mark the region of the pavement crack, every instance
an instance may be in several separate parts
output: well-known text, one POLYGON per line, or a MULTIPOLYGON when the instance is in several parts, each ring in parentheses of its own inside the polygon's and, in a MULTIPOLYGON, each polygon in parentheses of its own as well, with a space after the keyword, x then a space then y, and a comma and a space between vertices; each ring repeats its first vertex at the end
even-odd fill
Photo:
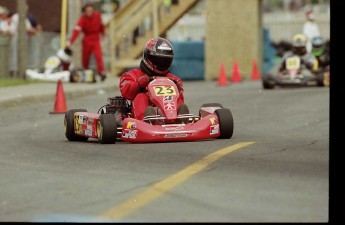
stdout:
POLYGON ((219 167, 215 166, 212 166, 214 167, 209 167, 209 168, 204 170, 203 173, 207 173, 215 170, 219 167))
POLYGON ((314 140, 308 143, 303 145, 291 146, 282 148, 276 151, 261 153, 250 155, 251 156, 259 156, 271 154, 278 153, 286 151, 290 149, 298 148, 302 148, 313 145, 320 141, 321 140, 314 140))

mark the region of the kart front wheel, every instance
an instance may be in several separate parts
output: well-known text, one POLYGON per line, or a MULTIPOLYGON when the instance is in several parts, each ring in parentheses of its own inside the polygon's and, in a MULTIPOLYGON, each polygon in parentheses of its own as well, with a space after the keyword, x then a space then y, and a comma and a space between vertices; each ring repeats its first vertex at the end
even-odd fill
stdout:
POLYGON ((98 139, 101 144, 115 144, 117 139, 117 126, 116 119, 113 114, 103 114, 101 115, 100 116, 97 125, 97 133, 98 139))
POLYGON ((87 110, 83 109, 72 109, 74 110, 70 110, 65 113, 64 122, 65 135, 68 140, 71 141, 82 141, 80 142, 87 141, 88 139, 88 137, 80 136, 75 134, 75 124, 74 113, 79 112, 87 112, 87 110))
POLYGON ((233 135, 234 125, 233 118, 232 114, 230 110, 226 108, 222 108, 224 109, 218 109, 214 112, 217 116, 219 121, 220 135, 218 138, 221 139, 230 139, 233 135))

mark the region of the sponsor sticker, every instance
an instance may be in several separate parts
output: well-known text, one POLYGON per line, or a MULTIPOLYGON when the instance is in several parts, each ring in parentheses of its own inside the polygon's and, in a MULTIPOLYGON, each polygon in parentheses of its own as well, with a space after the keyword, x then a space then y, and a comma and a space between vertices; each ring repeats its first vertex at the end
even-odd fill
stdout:
POLYGON ((88 122, 86 123, 91 126, 94 124, 94 118, 89 118, 88 122))
POLYGON ((164 102, 169 102, 173 101, 173 96, 164 96, 163 101, 164 102))
POLYGON ((171 48, 170 48, 168 44, 165 42, 163 42, 159 47, 158 45, 158 49, 163 50, 167 50, 171 51, 173 49, 171 48))
POLYGON ((210 132, 211 136, 213 134, 218 134, 219 132, 219 124, 215 125, 210 126, 210 132))
POLYGON ((137 127, 136 123, 134 122, 128 122, 126 128, 129 129, 136 129, 137 127))
POLYGON ((137 137, 138 130, 134 130, 127 129, 123 130, 122 135, 122 137, 127 138, 134 139, 138 138, 137 137))
POLYGON ((80 115, 78 119, 78 123, 80 124, 84 124, 84 116, 82 116, 80 115))
POLYGON ((92 137, 93 135, 93 134, 92 130, 85 130, 84 132, 85 136, 89 136, 92 137))
POLYGON ((189 136, 189 134, 185 133, 179 133, 175 134, 167 134, 163 137, 166 138, 183 138, 189 136))
POLYGON ((87 120, 87 117, 82 115, 80 115, 78 119, 78 123, 81 124, 86 124, 87 120))
POLYGON ((176 107, 174 102, 164 102, 164 109, 167 110, 176 110, 176 107))
POLYGON ((182 130, 185 128, 181 126, 178 127, 165 127, 165 130, 170 131, 177 131, 182 130))
POLYGON ((214 118, 210 118, 210 121, 212 125, 214 125, 218 124, 218 121, 214 118))

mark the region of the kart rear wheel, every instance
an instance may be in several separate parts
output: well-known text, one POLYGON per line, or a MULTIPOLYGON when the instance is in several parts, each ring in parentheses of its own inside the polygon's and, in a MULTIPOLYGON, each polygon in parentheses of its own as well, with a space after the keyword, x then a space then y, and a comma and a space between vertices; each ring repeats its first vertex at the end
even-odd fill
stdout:
POLYGON ((273 82, 269 82, 268 80, 263 80, 262 83, 263 88, 266 89, 274 89, 275 85, 273 82))
POLYGON ((113 114, 103 114, 101 115, 100 116, 97 125, 97 133, 98 139, 101 144, 115 144, 117 139, 117 124, 116 119, 113 114))
POLYGON ((224 109, 218 109, 214 112, 217 116, 219 121, 220 135, 218 138, 221 139, 230 139, 233 135, 234 125, 233 118, 232 114, 230 110, 226 108, 222 108, 224 109))
MULTIPOLYGON (((185 104, 181 104, 179 108, 178 109, 178 115, 185 114, 189 114, 189 109, 187 105, 185 104)), ((188 123, 189 119, 190 118, 183 118, 179 120, 181 121, 179 122, 184 123, 188 123)))
POLYGON ((326 86, 325 85, 324 80, 324 76, 323 72, 320 72, 320 73, 316 75, 317 79, 317 86, 322 87, 326 86))
POLYGON ((325 85, 324 84, 324 80, 317 80, 317 86, 320 87, 324 87, 325 85))
POLYGON ((74 113, 77 112, 87 112, 87 110, 83 109, 72 109, 74 110, 70 110, 65 113, 64 122, 65 134, 66 138, 70 141, 77 141, 84 142, 88 140, 88 137, 80 136, 75 134, 75 129, 74 124, 75 126, 74 117, 74 113))

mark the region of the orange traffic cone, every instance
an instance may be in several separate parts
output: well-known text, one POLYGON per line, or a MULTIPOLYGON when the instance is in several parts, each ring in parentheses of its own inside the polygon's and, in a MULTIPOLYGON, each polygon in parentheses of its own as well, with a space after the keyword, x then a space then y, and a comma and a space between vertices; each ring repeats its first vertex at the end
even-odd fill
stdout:
POLYGON ((223 62, 222 64, 221 62, 220 66, 218 78, 218 86, 227 86, 229 82, 228 81, 225 70, 223 62))
POLYGON ((241 82, 242 80, 239 69, 237 61, 234 61, 232 74, 231 81, 234 83, 241 82))
POLYGON ((253 64, 252 74, 251 79, 254 80, 259 80, 260 78, 260 72, 257 67, 256 61, 254 60, 252 64, 253 64))
POLYGON ((67 110, 65 97, 63 88, 62 81, 58 79, 57 86, 55 99, 54 108, 52 112, 49 113, 51 114, 61 114, 66 112, 67 110))

